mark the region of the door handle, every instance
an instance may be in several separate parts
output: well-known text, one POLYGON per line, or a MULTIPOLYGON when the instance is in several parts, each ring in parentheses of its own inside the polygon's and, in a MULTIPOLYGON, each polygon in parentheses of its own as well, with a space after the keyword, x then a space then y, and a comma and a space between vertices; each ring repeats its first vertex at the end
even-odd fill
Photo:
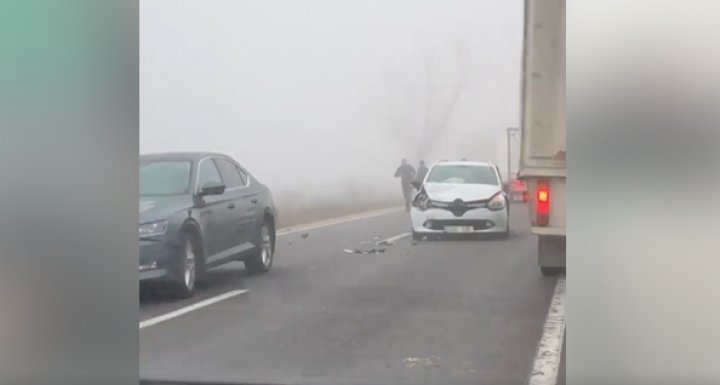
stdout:
POLYGON ((258 199, 256 198, 254 198, 250 201, 254 204, 258 203, 258 199))
POLYGON ((229 202, 231 203, 228 203, 227 207, 230 209, 234 209, 235 207, 235 203, 233 202, 229 202))

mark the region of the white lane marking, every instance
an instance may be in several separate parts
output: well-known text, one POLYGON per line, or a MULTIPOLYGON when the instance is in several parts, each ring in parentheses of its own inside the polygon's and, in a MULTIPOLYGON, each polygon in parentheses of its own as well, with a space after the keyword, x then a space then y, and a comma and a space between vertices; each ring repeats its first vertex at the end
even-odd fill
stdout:
POLYGON ((563 342, 565 334, 565 304, 566 298, 565 277, 559 277, 556 284, 555 290, 543 329, 543 334, 539 342, 533 367, 528 384, 531 385, 555 385, 557 382, 558 371, 561 362, 563 342))
POLYGON ((412 233, 408 232, 406 233, 405 233, 395 236, 382 240, 378 241, 377 244, 384 243, 386 243, 391 244, 400 239, 410 236, 411 234, 412 233))
POLYGON ((392 246, 398 240, 405 237, 410 236, 410 232, 384 239, 378 241, 379 237, 376 237, 373 241, 369 241, 361 242, 361 248, 359 249, 344 249, 343 251, 347 253, 354 254, 373 254, 385 252, 385 248, 381 248, 381 246, 392 246), (374 246, 369 249, 362 248, 364 244, 374 244, 374 246))
POLYGON ((248 292, 245 288, 241 290, 234 290, 208 299, 192 304, 188 306, 163 315, 148 319, 139 323, 139 330, 171 319, 190 312, 207 306, 248 292))
POLYGON ((340 224, 357 220, 367 219, 396 212, 402 211, 402 206, 397 208, 392 208, 373 211, 351 215, 308 224, 290 227, 278 230, 277 236, 281 236, 304 231, 340 224))

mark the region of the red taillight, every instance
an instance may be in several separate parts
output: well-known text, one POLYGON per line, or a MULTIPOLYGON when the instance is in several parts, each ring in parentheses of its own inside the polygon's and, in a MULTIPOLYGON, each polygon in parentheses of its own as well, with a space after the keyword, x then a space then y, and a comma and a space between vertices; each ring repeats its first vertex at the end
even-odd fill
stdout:
POLYGON ((549 199, 549 193, 547 190, 543 189, 539 189, 538 194, 538 201, 542 203, 547 203, 549 199))
POLYGON ((536 221, 538 226, 546 226, 549 224, 550 202, 550 191, 549 184, 545 181, 539 181, 537 186, 536 205, 536 209, 537 217, 536 221))

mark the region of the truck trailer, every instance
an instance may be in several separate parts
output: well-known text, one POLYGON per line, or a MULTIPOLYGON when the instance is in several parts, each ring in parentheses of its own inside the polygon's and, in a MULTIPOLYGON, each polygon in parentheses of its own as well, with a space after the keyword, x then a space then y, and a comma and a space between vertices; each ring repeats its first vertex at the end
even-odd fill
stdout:
POLYGON ((521 150, 518 176, 527 184, 527 206, 530 212, 531 231, 538 239, 538 264, 543 275, 550 276, 564 272, 566 264, 566 224, 565 211, 566 189, 566 132, 565 109, 565 0, 525 0, 525 10, 521 102, 521 150))

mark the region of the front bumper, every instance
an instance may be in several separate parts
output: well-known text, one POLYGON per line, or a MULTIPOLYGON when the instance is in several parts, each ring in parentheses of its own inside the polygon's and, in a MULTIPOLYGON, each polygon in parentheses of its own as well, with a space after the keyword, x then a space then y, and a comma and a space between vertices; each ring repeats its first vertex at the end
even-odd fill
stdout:
POLYGON ((466 234, 482 234, 503 233, 507 231, 508 221, 508 209, 493 211, 486 208, 477 208, 466 211, 463 215, 457 216, 448 210, 437 208, 432 208, 422 211, 415 207, 411 208, 411 219, 413 232, 423 234, 444 234, 448 233, 445 228, 447 226, 472 226, 474 229, 466 234))
POLYGON ((139 281, 162 280, 174 280, 177 261, 177 246, 165 241, 145 240, 139 242, 139 281))

